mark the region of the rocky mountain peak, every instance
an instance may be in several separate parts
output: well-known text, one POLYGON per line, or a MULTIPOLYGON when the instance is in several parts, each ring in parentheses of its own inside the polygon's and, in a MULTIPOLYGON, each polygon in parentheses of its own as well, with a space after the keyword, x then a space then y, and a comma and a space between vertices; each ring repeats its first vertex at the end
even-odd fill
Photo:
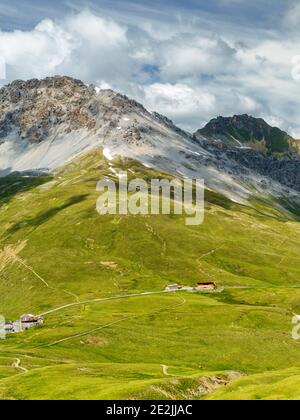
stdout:
POLYGON ((206 126, 195 133, 195 138, 203 136, 211 139, 235 146, 249 147, 262 152, 271 153, 286 153, 294 150, 294 145, 293 144, 295 140, 285 132, 276 127, 270 126, 267 122, 260 118, 256 118, 246 114, 241 115, 235 115, 231 117, 219 117, 211 120, 206 126))
POLYGON ((92 85, 86 85, 79 80, 64 76, 56 76, 40 80, 34 79, 26 81, 18 80, 0 89, 0 141, 10 135, 18 136, 21 140, 25 139, 32 143, 41 143, 50 136, 61 133, 68 133, 82 129, 92 130, 105 124, 116 125, 121 114, 133 112, 147 114, 145 108, 139 103, 109 89, 99 91, 92 85))
POLYGON ((2 105, 8 102, 11 104, 20 104, 22 101, 36 99, 38 96, 49 95, 49 98, 56 99, 60 99, 65 96, 71 98, 79 94, 92 94, 94 88, 91 86, 87 86, 79 80, 64 76, 56 76, 54 77, 49 77, 41 80, 33 79, 27 81, 17 80, 8 85, 5 86, 0 89, 0 95, 1 105, 2 105))
POLYGON ((95 124, 93 116, 95 109, 92 104, 96 94, 94 86, 87 86, 80 81, 67 77, 57 76, 40 80, 34 79, 27 81, 18 80, 0 89, 0 140, 12 134, 16 135, 33 143, 43 142, 55 127, 63 124, 66 131, 84 127, 93 128, 95 124))
POLYGON ((151 156, 152 160, 156 153, 160 154, 162 148, 170 149, 172 145, 177 150, 179 146, 184 149, 184 142, 191 141, 191 136, 179 129, 168 119, 158 114, 148 112, 142 105, 124 95, 117 93, 110 89, 100 90, 91 85, 86 85, 82 82, 68 77, 55 76, 41 80, 16 81, 0 89, 0 174, 7 174, 13 171, 25 171, 33 169, 44 170, 56 168, 78 154, 96 147, 105 147, 118 153, 129 156, 151 156))
MULTIPOLYGON (((204 128, 197 131, 194 135, 194 139, 205 149, 216 156, 218 160, 223 161, 234 162, 240 169, 238 170, 251 170, 256 178, 257 175, 270 178, 281 184, 299 191, 300 187, 300 169, 299 142, 295 140, 285 132, 276 127, 271 127, 267 122, 260 118, 255 118, 246 114, 242 115, 235 115, 231 117, 218 117, 210 121, 204 128)), ((262 186, 264 186, 265 180, 261 180, 262 186)))

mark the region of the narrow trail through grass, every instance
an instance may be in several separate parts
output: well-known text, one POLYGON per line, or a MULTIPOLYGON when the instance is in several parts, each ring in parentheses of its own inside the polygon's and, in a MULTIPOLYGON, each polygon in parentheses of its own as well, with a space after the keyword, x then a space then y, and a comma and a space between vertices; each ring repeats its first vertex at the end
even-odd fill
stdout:
POLYGON ((74 339, 82 337, 99 331, 109 327, 126 321, 127 320, 152 315, 157 313, 169 311, 170 313, 172 310, 184 305, 186 303, 186 299, 182 297, 180 298, 181 302, 180 303, 175 305, 169 306, 165 308, 164 307, 154 311, 149 312, 151 313, 146 313, 135 315, 129 316, 116 321, 111 322, 96 328, 71 336, 58 340, 52 343, 41 346, 42 347, 51 347, 58 344, 74 339))
POLYGON ((12 363, 12 367, 21 371, 24 373, 27 373, 28 371, 29 370, 21 366, 21 360, 19 358, 15 358, 17 359, 12 363))

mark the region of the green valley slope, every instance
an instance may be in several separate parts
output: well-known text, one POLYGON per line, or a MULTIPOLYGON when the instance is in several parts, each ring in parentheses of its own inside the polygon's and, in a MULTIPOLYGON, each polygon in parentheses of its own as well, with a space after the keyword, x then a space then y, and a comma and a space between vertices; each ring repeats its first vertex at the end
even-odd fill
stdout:
POLYGON ((100 216, 96 211, 96 183, 106 175, 115 180, 115 171, 128 170, 132 176, 147 179, 161 175, 133 161, 120 159, 108 162, 99 151, 94 151, 70 164, 51 177, 29 178, 1 178, 0 217, 0 273, 1 313, 8 319, 17 319, 22 313, 47 314, 44 327, 11 336, 0 342, 0 398, 27 399, 161 398, 165 399, 188 398, 270 398, 275 397, 300 398, 299 386, 283 386, 283 380, 291 368, 297 385, 298 380, 300 343, 291 338, 292 315, 300 311, 300 269, 299 244, 300 226, 295 216, 276 210, 267 201, 255 202, 255 208, 238 205, 213 192, 206 191, 206 212, 204 225, 194 227, 186 226, 181 216, 100 216), (148 295, 143 292, 162 292, 167 284, 195 285, 199 281, 214 281, 219 285, 216 293, 161 293, 148 295), (230 381, 228 388, 221 385, 230 381))

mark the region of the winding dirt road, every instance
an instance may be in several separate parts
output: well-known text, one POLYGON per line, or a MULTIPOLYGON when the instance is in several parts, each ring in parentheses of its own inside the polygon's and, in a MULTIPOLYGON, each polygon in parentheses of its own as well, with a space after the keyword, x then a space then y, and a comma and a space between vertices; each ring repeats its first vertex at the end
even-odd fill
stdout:
POLYGON ((26 368, 22 367, 21 366, 21 360, 19 358, 15 358, 17 359, 12 363, 12 367, 22 371, 23 373, 27 373, 29 371, 26 368))
POLYGON ((145 292, 137 294, 120 295, 108 298, 100 298, 83 301, 75 302, 61 306, 43 313, 38 316, 42 316, 41 317, 69 308, 81 305, 89 304, 93 303, 104 302, 108 301, 125 299, 137 297, 152 295, 157 295, 161 294, 174 293, 174 290, 173 292, 167 291, 161 291, 159 292, 145 292))

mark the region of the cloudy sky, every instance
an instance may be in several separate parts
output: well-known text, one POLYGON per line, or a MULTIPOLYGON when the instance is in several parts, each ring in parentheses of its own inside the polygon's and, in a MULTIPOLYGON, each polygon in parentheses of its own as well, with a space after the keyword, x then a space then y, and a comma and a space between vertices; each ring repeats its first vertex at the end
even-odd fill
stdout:
POLYGON ((101 87, 110 87, 137 99, 151 109, 164 114, 186 129, 191 130, 201 127, 213 116, 246 113, 266 118, 268 122, 279 126, 300 138, 300 106, 298 106, 300 86, 300 0, 196 0, 165 0, 163 4, 157 0, 48 0, 0 0, 0 70, 6 62, 6 78, 0 81, 1 85, 16 79, 40 78, 57 74, 69 75, 101 87))

